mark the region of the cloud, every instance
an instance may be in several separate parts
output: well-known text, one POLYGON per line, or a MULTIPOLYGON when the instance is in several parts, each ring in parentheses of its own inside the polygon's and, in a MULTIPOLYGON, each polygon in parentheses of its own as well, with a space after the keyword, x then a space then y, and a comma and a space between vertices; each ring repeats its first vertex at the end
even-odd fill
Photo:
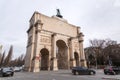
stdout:
POLYGON ((4 45, 4 49, 7 50, 8 50, 10 45, 13 45, 14 49, 15 56, 14 57, 26 52, 25 50, 26 48, 27 38, 27 34, 26 32, 29 27, 29 20, 31 17, 34 11, 39 11, 39 12, 48 16, 56 15, 56 8, 59 8, 64 18, 68 20, 69 23, 76 25, 81 27, 81 31, 84 33, 85 37, 85 43, 84 41, 85 47, 89 45, 89 39, 100 38, 104 39, 105 38, 110 38, 118 41, 119 42, 120 42, 119 35, 120 27, 119 29, 120 23, 119 25, 120 17, 120 0, 75 0, 77 1, 69 0, 54 0, 50 1, 42 0, 13 0, 9 1, 5 0, 0 0, 0 13, 1 13, 0 17, 1 21, 0 22, 0 44, 4 45))

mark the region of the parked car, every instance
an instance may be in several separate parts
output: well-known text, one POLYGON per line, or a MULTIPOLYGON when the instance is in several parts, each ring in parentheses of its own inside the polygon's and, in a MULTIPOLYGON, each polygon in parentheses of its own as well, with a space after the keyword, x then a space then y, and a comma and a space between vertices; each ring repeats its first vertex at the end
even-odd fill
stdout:
POLYGON ((113 75, 118 74, 120 74, 120 67, 112 66, 108 66, 104 68, 104 74, 107 74, 105 75, 109 74, 113 75))
POLYGON ((13 76, 14 74, 14 70, 12 68, 8 67, 6 68, 1 68, 0 73, 0 75, 4 77, 5 76, 13 76))
POLYGON ((95 70, 89 69, 85 67, 74 67, 72 68, 72 72, 75 76, 76 74, 83 75, 81 74, 90 75, 95 75, 96 74, 95 70))
POLYGON ((14 72, 19 72, 23 70, 19 67, 14 67, 14 72))

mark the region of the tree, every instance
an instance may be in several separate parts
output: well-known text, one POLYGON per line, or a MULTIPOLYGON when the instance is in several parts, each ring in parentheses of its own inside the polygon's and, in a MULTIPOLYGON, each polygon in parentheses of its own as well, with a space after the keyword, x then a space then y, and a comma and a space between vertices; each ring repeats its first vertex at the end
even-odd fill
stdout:
POLYGON ((0 52, 0 62, 1 64, 2 55, 0 52))
POLYGON ((2 55, 0 63, 0 67, 2 67, 4 62, 5 56, 5 50, 2 55))
POLYGON ((108 64, 109 61, 114 59, 112 58, 115 57, 113 58, 118 57, 118 53, 119 55, 118 51, 119 53, 120 51, 119 52, 120 47, 114 45, 119 45, 116 43, 118 42, 113 40, 107 39, 102 39, 104 40, 97 39, 93 39, 95 40, 90 40, 90 47, 87 48, 89 48, 89 52, 88 49, 86 52, 85 50, 85 55, 86 53, 89 57, 89 60, 87 61, 91 61, 94 63, 93 59, 92 61, 91 59, 91 57, 94 56, 95 57, 96 65, 97 67, 97 65, 101 65, 108 64), (92 54, 92 56, 91 56, 90 55, 92 54), (116 56, 115 54, 116 52, 116 56))
POLYGON ((15 66, 20 66, 24 65, 25 57, 22 53, 18 58, 17 61, 17 65, 15 66))
POLYGON ((12 59, 13 49, 13 47, 12 44, 9 50, 8 54, 5 59, 4 64, 4 66, 9 66, 9 64, 12 59))
POLYGON ((105 40, 101 40, 95 39, 94 40, 90 40, 90 44, 92 49, 94 53, 96 64, 96 68, 98 64, 104 64, 103 61, 104 61, 103 58, 103 49, 105 46, 105 40))
POLYGON ((15 59, 10 61, 10 66, 14 67, 15 66, 19 66, 17 67, 24 65, 25 58, 24 54, 22 54, 17 58, 15 59))

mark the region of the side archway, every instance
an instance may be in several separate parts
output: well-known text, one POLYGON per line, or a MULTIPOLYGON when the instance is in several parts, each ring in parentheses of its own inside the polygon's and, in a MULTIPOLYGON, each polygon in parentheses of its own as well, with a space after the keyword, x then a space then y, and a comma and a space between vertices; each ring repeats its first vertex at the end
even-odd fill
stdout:
POLYGON ((40 70, 48 70, 49 60, 49 53, 48 49, 44 48, 42 49, 41 49, 40 53, 41 59, 40 63, 41 62, 40 70))

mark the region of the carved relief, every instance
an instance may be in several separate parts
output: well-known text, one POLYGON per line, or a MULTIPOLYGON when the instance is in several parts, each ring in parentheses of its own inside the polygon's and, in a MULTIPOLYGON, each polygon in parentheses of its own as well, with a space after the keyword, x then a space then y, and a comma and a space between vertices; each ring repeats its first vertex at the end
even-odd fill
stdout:
POLYGON ((79 45, 78 42, 74 42, 74 47, 76 50, 79 49, 79 45))
POLYGON ((46 36, 41 36, 40 41, 40 42, 47 43, 51 43, 51 41, 50 37, 46 36))

